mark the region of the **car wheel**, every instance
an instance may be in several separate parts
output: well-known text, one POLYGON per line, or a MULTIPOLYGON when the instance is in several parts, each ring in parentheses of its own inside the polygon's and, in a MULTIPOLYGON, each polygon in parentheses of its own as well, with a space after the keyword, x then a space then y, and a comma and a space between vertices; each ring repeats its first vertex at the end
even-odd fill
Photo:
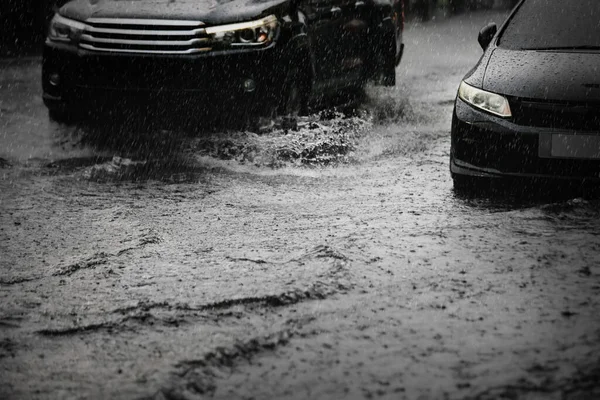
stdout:
POLYGON ((379 54, 377 58, 375 69, 374 82, 376 85, 383 86, 395 86, 396 82, 396 55, 384 54, 379 54))
POLYGON ((308 102, 306 87, 305 73, 304 75, 299 68, 294 66, 288 72, 282 86, 283 87, 282 96, 278 113, 282 117, 284 129, 297 129, 297 124, 298 116, 306 114, 308 102))
MULTIPOLYGON (((388 65, 384 66, 380 79, 380 84, 383 86, 389 86, 387 87, 395 86, 396 82, 395 67, 395 62, 394 65, 388 65)), ((390 63, 385 63, 388 64, 390 63)))
POLYGON ((275 107, 268 109, 268 112, 262 111, 262 114, 252 115, 247 118, 245 125, 245 127, 256 133, 262 134, 271 131, 275 126, 275 107))
POLYGON ((270 107, 263 107, 260 111, 254 110, 247 115, 245 126, 256 133, 266 133, 279 126, 283 129, 297 129, 299 116, 307 114, 308 110, 308 79, 307 75, 302 73, 298 67, 294 66, 288 72, 281 87, 281 91, 278 97, 277 105, 270 107))

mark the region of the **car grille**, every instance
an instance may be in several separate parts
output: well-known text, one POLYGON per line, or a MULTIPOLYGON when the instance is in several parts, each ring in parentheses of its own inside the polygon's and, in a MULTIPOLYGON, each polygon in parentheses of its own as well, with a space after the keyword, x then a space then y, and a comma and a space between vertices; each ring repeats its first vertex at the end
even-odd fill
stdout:
POLYGON ((84 49, 93 51, 104 52, 163 54, 192 54, 211 51, 211 42, 203 27, 203 23, 198 21, 126 19, 122 18, 93 18, 86 21, 86 27, 81 37, 79 46, 84 49))
POLYGON ((515 123, 525 126, 552 128, 561 130, 588 131, 600 132, 600 103, 596 102, 546 102, 514 98, 509 100, 515 123))

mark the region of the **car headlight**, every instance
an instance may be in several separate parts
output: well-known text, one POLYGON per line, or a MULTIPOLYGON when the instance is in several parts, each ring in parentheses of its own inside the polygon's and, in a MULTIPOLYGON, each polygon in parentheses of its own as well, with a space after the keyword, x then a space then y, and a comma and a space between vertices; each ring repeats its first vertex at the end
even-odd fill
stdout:
POLYGON ((498 116, 507 118, 512 116, 512 115, 508 100, 504 96, 479 89, 469 85, 463 81, 460 85, 458 93, 459 98, 475 107, 491 113, 498 116))
POLYGON ((216 26, 206 27, 206 33, 211 36, 214 44, 226 46, 258 46, 265 45, 276 39, 278 33, 279 25, 277 18, 273 15, 271 15, 260 19, 253 21, 216 26))
POLYGON ((63 17, 56 13, 50 23, 48 36, 49 40, 70 43, 77 43, 86 25, 80 22, 63 17))

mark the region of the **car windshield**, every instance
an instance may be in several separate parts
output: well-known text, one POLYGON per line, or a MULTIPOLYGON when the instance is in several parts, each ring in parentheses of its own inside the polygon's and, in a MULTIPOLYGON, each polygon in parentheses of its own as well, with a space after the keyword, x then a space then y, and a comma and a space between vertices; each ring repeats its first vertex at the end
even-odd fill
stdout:
POLYGON ((509 49, 568 50, 600 50, 600 0, 526 0, 511 20, 502 35, 499 42, 500 47, 509 49))

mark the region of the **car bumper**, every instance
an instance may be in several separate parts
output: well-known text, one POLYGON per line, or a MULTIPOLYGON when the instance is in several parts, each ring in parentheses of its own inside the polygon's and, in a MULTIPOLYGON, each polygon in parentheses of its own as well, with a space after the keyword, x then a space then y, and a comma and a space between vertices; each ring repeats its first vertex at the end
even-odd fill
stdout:
POLYGON ((223 52, 191 56, 164 56, 136 54, 101 54, 47 42, 44 49, 42 76, 44 102, 50 108, 79 108, 86 106, 141 104, 149 103, 178 106, 189 103, 194 105, 195 109, 207 110, 226 105, 235 109, 239 112, 252 107, 260 107, 277 100, 278 88, 277 83, 282 81, 281 72, 277 69, 279 54, 274 44, 267 48, 227 53, 223 52))
POLYGON ((518 125, 507 119, 500 118, 475 109, 461 100, 457 98, 452 123, 450 169, 453 176, 458 175, 488 178, 517 177, 572 180, 600 180, 600 160, 594 155, 586 156, 574 154, 558 154, 552 147, 557 138, 565 138, 584 137, 592 139, 591 144, 600 143, 600 132, 576 132, 518 125))

